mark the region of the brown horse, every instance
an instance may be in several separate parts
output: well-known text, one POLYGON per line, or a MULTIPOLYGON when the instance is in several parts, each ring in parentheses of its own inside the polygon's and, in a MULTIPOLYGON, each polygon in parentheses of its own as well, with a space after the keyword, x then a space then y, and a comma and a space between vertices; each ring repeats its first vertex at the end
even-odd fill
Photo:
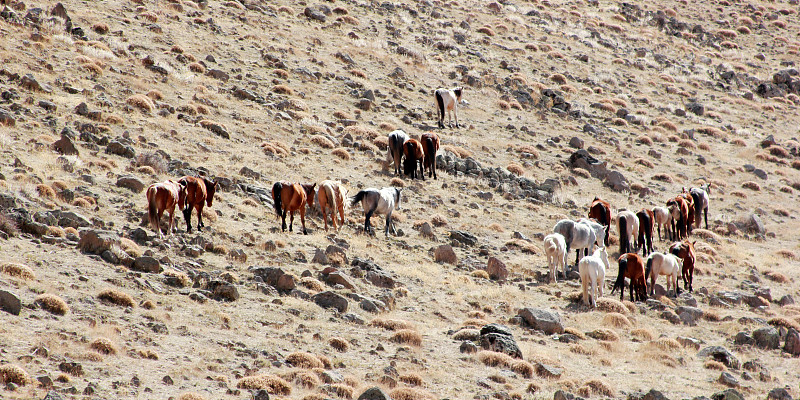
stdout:
POLYGON ((329 207, 332 220, 333 229, 338 230, 336 222, 336 212, 338 208, 341 221, 340 227, 344 225, 344 217, 345 199, 347 195, 347 189, 342 186, 340 182, 332 180, 325 180, 320 185, 317 196, 325 225, 325 230, 328 231, 327 216, 329 207))
POLYGON ((202 216, 202 212, 205 204, 211 208, 215 193, 218 186, 218 181, 211 181, 204 177, 199 177, 185 176, 179 179, 178 183, 186 187, 186 201, 185 208, 183 203, 178 205, 182 210, 187 226, 187 233, 191 233, 191 215, 193 207, 197 211, 198 219, 197 231, 201 231, 204 226, 202 216))
POLYGON ((620 301, 623 301, 624 291, 624 278, 630 278, 630 297, 632 301, 647 301, 647 290, 645 270, 645 265, 643 260, 637 253, 627 253, 620 256, 618 260, 619 268, 619 273, 612 289, 612 293, 619 288, 620 292, 620 301))
POLYGON ((680 196, 674 198, 667 201, 666 205, 673 217, 671 221, 671 228, 673 240, 680 240, 687 237, 688 205, 686 199, 680 196))
POLYGON ((604 241, 604 245, 607 247, 609 243, 609 237, 611 218, 611 207, 609 203, 596 196, 590 206, 588 217, 597 220, 602 225, 606 227, 606 231, 604 241))
POLYGON ((691 231, 693 227, 695 219, 695 205, 694 198, 684 187, 682 193, 678 196, 686 198, 688 215, 687 216, 687 228, 686 226, 687 233, 687 237, 691 235, 691 231))
POLYGON ((429 179, 432 175, 433 179, 437 179, 436 172, 436 154, 440 146, 440 141, 438 135, 432 132, 428 132, 423 134, 421 138, 424 152, 424 167, 428 169, 429 173, 429 179))
POLYGON ((697 242, 691 242, 687 239, 682 242, 675 243, 670 246, 670 253, 683 260, 682 273, 681 273, 684 284, 684 288, 690 292, 692 292, 693 273, 696 259, 695 256, 694 244, 697 242))
POLYGON ((643 255, 646 257, 649 253, 653 251, 652 243, 653 231, 653 227, 655 219, 653 212, 650 210, 645 208, 636 213, 639 223, 638 243, 643 247, 643 255))
POLYGON ((417 139, 408 139, 403 145, 403 149, 405 158, 404 163, 404 173, 411 176, 411 180, 416 178, 416 173, 417 163, 419 163, 420 177, 424 182, 424 168, 423 164, 424 158, 424 152, 422 144, 417 139))
POLYGON ((293 220, 295 211, 299 211, 300 213, 303 234, 307 234, 305 223, 305 209, 308 203, 308 199, 314 199, 314 189, 317 183, 311 184, 307 184, 293 183, 285 181, 279 181, 274 184, 272 188, 272 194, 274 202, 274 207, 277 217, 282 219, 282 231, 286 231, 286 219, 287 211, 290 215, 289 231, 292 231, 293 220))
POLYGON ((185 186, 172 180, 153 184, 148 187, 146 191, 146 195, 148 203, 148 214, 149 222, 152 227, 157 233, 159 238, 163 238, 160 226, 161 218, 165 210, 169 213, 169 225, 167 234, 171 236, 174 226, 174 214, 176 206, 183 202, 186 194, 185 186))

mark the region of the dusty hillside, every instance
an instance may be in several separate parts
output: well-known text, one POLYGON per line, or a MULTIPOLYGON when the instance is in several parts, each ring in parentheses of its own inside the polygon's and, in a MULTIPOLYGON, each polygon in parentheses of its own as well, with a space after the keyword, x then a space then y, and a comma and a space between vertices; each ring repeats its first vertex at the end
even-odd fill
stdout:
MULTIPOLYGON (((800 46, 797 0, 627 3, 603 1, 437 1, 391 2, 189 1, 65 2, 0 0, 0 304, 0 398, 40 399, 53 390, 65 398, 244 399, 263 388, 274 398, 355 398, 376 385, 395 399, 454 398, 560 398, 563 393, 596 398, 630 398, 654 388, 670 399, 710 396, 732 387, 726 398, 763 398, 773 389, 785 387, 789 396, 800 397, 798 280, 800 76, 796 68, 800 46), (559 219, 585 216, 592 198, 601 196, 617 210, 651 208, 702 182, 711 184, 708 229, 695 229, 697 261, 693 292, 635 303, 608 293, 617 272, 617 228, 613 228, 606 292, 595 311, 580 304, 576 276, 549 283, 541 241, 559 219), (325 232, 318 212, 306 215, 310 235, 280 232, 268 190, 276 180, 318 182, 340 179, 352 194, 363 187, 403 186, 402 210, 393 213, 400 236, 364 236, 362 207, 351 207, 342 230, 325 232), (147 225, 144 186, 197 173, 219 178, 220 190, 204 215, 206 229, 188 234, 183 216, 176 217, 178 233, 161 241, 147 225), (399 127, 414 137, 432 129, 441 136, 438 180, 395 179, 385 164, 386 134, 399 127), (457 109, 460 128, 437 129, 432 89, 462 85, 466 102, 457 109), (579 149, 606 163, 607 172, 573 168, 568 159, 579 149), (527 309, 551 310, 562 322, 538 327, 527 309), (479 330, 490 322, 505 325, 512 339, 500 328, 479 330)), ((656 239, 656 248, 663 251, 669 243, 656 239)), ((385 220, 372 218, 379 233, 385 220)))

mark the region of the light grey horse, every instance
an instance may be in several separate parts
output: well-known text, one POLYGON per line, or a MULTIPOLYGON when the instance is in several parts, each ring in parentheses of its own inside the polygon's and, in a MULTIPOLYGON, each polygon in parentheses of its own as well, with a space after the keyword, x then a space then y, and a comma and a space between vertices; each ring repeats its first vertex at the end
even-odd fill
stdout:
POLYGON ((370 218, 375 213, 386 215, 386 220, 385 233, 387 237, 391 228, 391 233, 396 235, 396 230, 392 222, 391 217, 393 210, 400 210, 401 192, 401 188, 390 187, 386 187, 381 189, 370 188, 359 191, 350 202, 353 207, 360 202, 365 213, 365 232, 374 234, 374 230, 370 223, 370 218))
MULTIPOLYGON (((595 244, 601 247, 605 247, 603 239, 605 238, 606 227, 592 219, 586 218, 582 218, 578 220, 578 223, 587 225, 593 229, 595 233, 597 240, 600 241, 595 244)), ((590 255, 587 250, 586 256, 590 255)))
POLYGON ((586 224, 577 223, 571 220, 563 219, 556 224, 553 229, 554 233, 559 233, 564 236, 567 248, 566 249, 567 255, 572 247, 577 251, 575 264, 577 265, 581 256, 581 250, 588 249, 589 253, 593 253, 595 244, 599 237, 604 239, 605 231, 604 229, 601 236, 597 236, 593 228, 586 224))
POLYGON ((387 161, 394 162, 394 172, 396 176, 402 173, 401 164, 401 159, 403 155, 403 145, 410 137, 402 130, 397 129, 388 134, 388 152, 387 161))

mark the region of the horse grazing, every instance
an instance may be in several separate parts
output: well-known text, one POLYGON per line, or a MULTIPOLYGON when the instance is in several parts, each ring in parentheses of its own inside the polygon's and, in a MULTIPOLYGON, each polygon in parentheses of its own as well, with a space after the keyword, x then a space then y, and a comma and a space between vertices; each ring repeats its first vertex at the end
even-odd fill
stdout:
POLYGON ((403 131, 398 129, 388 134, 388 154, 387 158, 390 163, 394 161, 394 171, 395 175, 401 174, 401 162, 403 154, 403 145, 410 137, 403 131))
POLYGON ((588 217, 594 219, 607 228, 604 240, 604 246, 608 247, 609 241, 609 235, 611 219, 611 207, 609 203, 597 197, 595 197, 590 206, 588 217))
POLYGON ((408 139, 403 146, 403 151, 405 156, 404 165, 404 172, 406 175, 410 175, 411 179, 416 179, 416 174, 417 164, 419 164, 420 177, 424 182, 424 156, 425 156, 422 144, 417 139, 408 139))
POLYGON ((682 197, 686 201, 687 207, 687 212, 686 227, 687 237, 691 235, 691 231, 693 227, 695 219, 695 210, 694 199, 690 193, 686 192, 684 187, 684 191, 677 197, 682 197))
POLYGON ((391 216, 393 210, 400 210, 401 194, 401 188, 387 187, 379 190, 374 188, 370 188, 359 191, 354 197, 351 202, 353 206, 360 202, 365 213, 365 224, 364 228, 365 232, 374 234, 374 230, 370 223, 371 216, 375 213, 386 215, 385 235, 388 237, 390 231, 396 235, 396 230, 392 221, 391 216))
POLYGON ((457 113, 457 105, 461 100, 463 89, 462 87, 458 87, 451 89, 440 88, 435 90, 435 97, 437 105, 438 126, 443 129, 444 127, 444 121, 445 113, 447 110, 448 116, 448 125, 452 126, 452 119, 455 115, 455 127, 459 128, 457 113))
POLYGON ((643 247, 643 255, 646 256, 653 251, 652 238, 653 234, 654 216, 653 212, 648 209, 643 209, 636 213, 639 224, 638 242, 643 247))
POLYGON ((675 243, 670 246, 670 253, 683 260, 683 264, 681 273, 684 284, 684 288, 690 292, 692 292, 693 273, 695 265, 695 253, 694 246, 695 242, 691 242, 685 239, 683 242, 675 243))
POLYGON ((667 280, 666 285, 667 293, 671 287, 675 292, 675 296, 680 295, 680 290, 677 285, 677 282, 680 271, 680 263, 677 257, 672 254, 666 254, 658 252, 654 252, 646 259, 645 276, 650 278, 650 296, 654 295, 656 281, 659 275, 665 275, 667 280))
POLYGON ((694 201, 695 213, 695 224, 698 229, 700 226, 701 212, 705 222, 705 229, 708 229, 707 215, 708 211, 709 203, 710 185, 707 183, 697 188, 691 188, 689 192, 694 201))
POLYGON ((567 253, 565 240, 562 234, 557 233, 553 233, 545 236, 543 243, 544 251, 547 257, 548 266, 550 271, 550 276, 551 282, 556 282, 556 277, 557 267, 561 265, 564 278, 566 279, 567 253))
POLYGON ((344 225, 344 218, 345 200, 347 193, 347 189, 342 186, 340 182, 332 180, 326 180, 321 183, 317 192, 317 197, 325 226, 325 230, 328 231, 327 216, 329 207, 331 216, 333 228, 338 231, 336 220, 336 211, 338 210, 341 221, 340 227, 344 225))
POLYGON ((293 183, 286 181, 279 181, 274 184, 272 188, 272 194, 274 202, 274 207, 277 217, 282 219, 282 232, 286 230, 286 219, 287 211, 290 215, 289 231, 292 232, 292 229, 295 211, 299 211, 301 219, 302 229, 303 234, 307 234, 305 223, 305 208, 313 202, 316 183, 308 184, 293 183))
POLYGON ((610 267, 606 247, 600 246, 593 254, 582 258, 578 264, 578 268, 581 279, 583 303, 590 306, 595 309, 597 299, 603 296, 603 290, 606 270, 610 267), (587 290, 589 285, 591 285, 591 304, 590 304, 587 290))
POLYGON ((197 230, 201 232, 204 225, 202 217, 202 213, 205 203, 208 207, 212 206, 215 193, 218 186, 218 181, 212 181, 204 177, 184 176, 177 181, 186 188, 186 200, 185 209, 183 204, 180 204, 187 226, 187 233, 191 233, 192 229, 191 224, 191 215, 193 207, 197 211, 198 221, 197 230))
POLYGON ((568 255, 571 248, 576 249, 576 266, 581 255, 581 250, 588 248, 592 253, 594 250, 594 245, 598 239, 594 231, 589 225, 578 223, 567 219, 559 221, 554 227, 553 232, 561 234, 565 238, 566 248, 566 252, 568 255))
MULTIPOLYGON (((596 240, 595 244, 599 246, 605 247, 604 244, 603 239, 607 232, 607 228, 593 219, 585 218, 581 218, 577 221, 579 224, 583 224, 590 227, 595 233, 596 240)), ((589 256, 588 248, 583 256, 589 256)))
POLYGON ((612 289, 612 293, 618 289, 620 290, 620 301, 623 301, 624 291, 624 278, 630 278, 630 297, 632 301, 647 301, 647 288, 645 274, 645 267, 642 259, 637 253, 627 253, 620 256, 618 260, 619 268, 619 273, 612 289))
POLYGON ((176 206, 182 207, 186 194, 186 189, 184 185, 172 180, 153 184, 148 187, 146 191, 146 196, 148 203, 148 215, 149 223, 156 232, 159 238, 163 238, 160 223, 161 218, 165 210, 169 213, 169 224, 167 234, 171 235, 174 228, 174 214, 176 206))
POLYGON ((437 179, 436 172, 436 154, 440 146, 440 141, 438 135, 432 132, 422 134, 421 140, 424 153, 424 166, 429 172, 429 178, 437 179))
POLYGON ((659 240, 663 240, 661 233, 662 225, 664 228, 664 238, 667 238, 668 231, 671 221, 672 216, 669 209, 664 207, 656 206, 652 210, 657 228, 659 240))
POLYGON ((686 199, 680 196, 674 198, 667 201, 666 205, 672 216, 671 224, 672 240, 680 240, 687 237, 688 206, 686 199))

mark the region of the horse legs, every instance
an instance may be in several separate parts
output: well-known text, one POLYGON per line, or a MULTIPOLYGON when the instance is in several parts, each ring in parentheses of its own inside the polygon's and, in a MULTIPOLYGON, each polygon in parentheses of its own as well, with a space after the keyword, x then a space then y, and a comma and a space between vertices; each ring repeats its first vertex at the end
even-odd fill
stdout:
POLYGON ((581 252, 582 249, 576 249, 576 261, 575 265, 577 266, 579 264, 579 260, 581 252))
POLYGON ((303 234, 306 235, 308 234, 305 225, 305 211, 306 207, 305 204, 303 204, 300 209, 300 214, 302 230, 303 234))
POLYGON ((705 225, 705 229, 708 230, 708 225, 707 218, 708 208, 704 208, 703 210, 704 214, 705 225))
POLYGON ((294 211, 290 211, 289 213, 290 217, 289 230, 291 233, 293 230, 293 225, 294 215, 294 211))
POLYGON ((371 228, 370 219, 373 214, 375 210, 373 209, 368 211, 367 212, 365 216, 365 224, 364 229, 365 233, 369 234, 371 228))
POLYGON ((591 278, 591 274, 590 273, 591 287, 591 304, 592 308, 596 308, 597 296, 598 291, 597 290, 597 279, 595 279, 591 278))
POLYGON ((425 180, 424 175, 424 158, 419 160, 420 174, 421 178, 423 181, 425 180))
POLYGON ((159 238, 161 238, 163 237, 161 228, 160 224, 164 211, 164 209, 159 209, 158 213, 157 214, 157 218, 156 222, 157 222, 156 226, 159 238))
MULTIPOLYGON (((327 210, 326 212, 327 205, 323 205, 321 201, 320 203, 320 207, 324 223, 325 232, 326 231, 328 231, 327 216, 327 210)), ((336 229, 335 222, 335 210, 332 210, 332 223, 334 227, 334 229, 336 229)))
POLYGON ((286 221, 287 211, 284 209, 281 216, 282 220, 282 232, 285 232, 287 228, 286 221))
POLYGON ((187 204, 186 208, 183 209, 182 212, 187 225, 187 233, 191 233, 192 230, 191 225, 191 220, 190 222, 191 216, 191 212, 192 210, 191 205, 187 204))
MULTIPOLYGON (((588 279, 590 279, 590 277, 585 277, 581 276, 582 297, 583 303, 588 306, 590 305, 588 291, 588 279)), ((587 273, 588 275, 588 270, 587 273)))
POLYGON ((202 231, 202 228, 205 226, 203 222, 202 215, 203 207, 203 203, 200 203, 200 205, 196 207, 197 212, 198 216, 198 223, 197 227, 198 231, 202 231))
POLYGON ((386 216, 386 224, 385 233, 388 238, 389 231, 391 230, 391 233, 396 236, 397 234, 396 229, 391 218, 392 210, 390 209, 386 216))
POLYGON ((454 104, 453 113, 453 114, 455 118, 455 127, 458 128, 459 128, 459 124, 458 122, 456 106, 454 104))

